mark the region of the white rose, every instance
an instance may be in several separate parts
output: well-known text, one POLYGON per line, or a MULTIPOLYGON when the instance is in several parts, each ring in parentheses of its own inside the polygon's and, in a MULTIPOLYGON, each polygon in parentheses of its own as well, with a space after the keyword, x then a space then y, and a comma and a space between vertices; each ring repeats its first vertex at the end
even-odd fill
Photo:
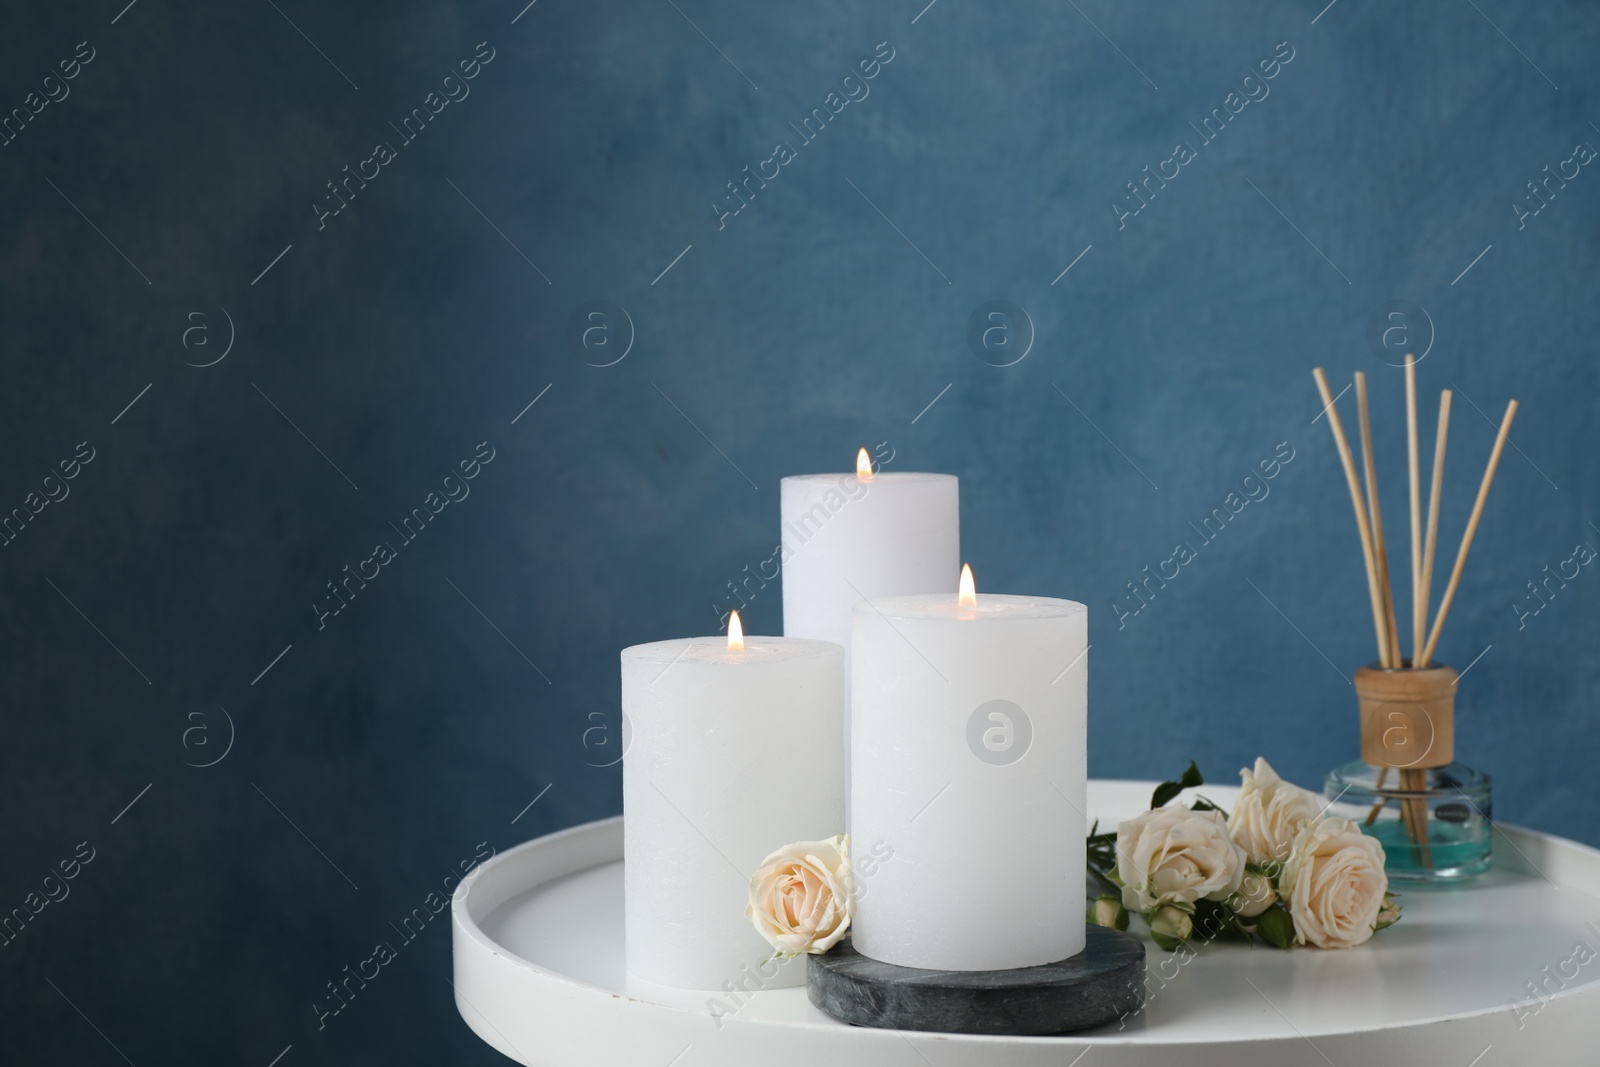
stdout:
POLYGON ((783 957, 824 953, 841 939, 849 928, 854 912, 854 883, 846 835, 839 835, 825 841, 796 842, 771 853, 751 878, 746 913, 761 936, 783 957))
POLYGON ((1226 824, 1218 811, 1194 811, 1180 804, 1156 809, 1119 824, 1117 840, 1117 875, 1122 884, 1123 904, 1131 911, 1147 913, 1159 905, 1171 902, 1190 904, 1201 898, 1224 900, 1238 891, 1247 861, 1243 852, 1229 837, 1226 824))
POLYGON ((1330 818, 1306 824, 1299 832, 1280 879, 1280 890, 1286 899, 1298 943, 1323 948, 1346 948, 1360 945, 1372 936, 1384 907, 1388 885, 1382 847, 1376 839, 1363 834, 1350 819, 1330 818))
POLYGON ((1318 795, 1281 780, 1264 758, 1258 757, 1253 770, 1241 770, 1242 789, 1228 822, 1230 836, 1245 852, 1251 862, 1260 865, 1287 859, 1298 831, 1306 821, 1317 818, 1323 810, 1318 795))

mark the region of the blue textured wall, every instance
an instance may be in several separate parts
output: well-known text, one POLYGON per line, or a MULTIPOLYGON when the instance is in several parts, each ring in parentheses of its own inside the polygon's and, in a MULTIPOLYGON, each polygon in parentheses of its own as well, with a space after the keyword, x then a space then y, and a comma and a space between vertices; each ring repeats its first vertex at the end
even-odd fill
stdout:
MULTIPOLYGON (((1371 373, 1390 531, 1404 533, 1402 386, 1369 324, 1405 300, 1427 397, 1457 387, 1440 564, 1447 566, 1507 397, 1523 403, 1440 653, 1463 667, 1460 755, 1495 774, 1501 817, 1600 843, 1591 779, 1599 729, 1600 569, 1563 562, 1600 541, 1593 346, 1600 177, 1573 146, 1600 146, 1595 71, 1600 15, 1582 3, 1222 2, 1157 9, 1105 3, 748 5, 714 0, 363 5, 13 4, 0 37, 0 109, 21 108, 0 148, 0 335, 5 338, 0 509, 38 509, 0 549, 6 731, 0 750, 0 909, 42 907, 0 950, 9 1062, 151 1062, 324 1063, 499 1062, 454 1015, 445 918, 437 919, 336 1016, 326 989, 474 855, 619 809, 617 650, 628 643, 713 631, 729 585, 773 552, 781 475, 847 466, 857 445, 886 443, 892 469, 951 471, 963 479, 964 550, 985 589, 1075 597, 1092 606, 1092 772, 1158 777, 1192 756, 1220 780, 1261 752, 1304 785, 1357 750, 1350 674, 1373 650, 1357 536, 1309 369, 1371 373), (989 366, 967 340, 974 310, 1001 299, 1027 312, 1033 345, 1014 366, 989 366), (1291 459, 1210 544, 1191 529, 1281 445, 1291 459), (1196 557, 1135 616, 1125 586, 1181 543, 1196 557), (1572 176, 1535 215, 1526 185, 1548 167, 1572 176), (727 185, 748 167, 772 177, 736 215, 727 185), (1535 615, 1527 584, 1578 568, 1535 615), (1127 193, 1146 167, 1172 177, 1144 204, 1127 193), (431 505, 442 510, 408 543, 400 520, 431 505), (809 143, 789 124, 839 108, 809 143), (334 600, 345 567, 377 577, 334 600)), ((748 628, 772 633, 782 616, 776 584, 749 601, 748 628)))

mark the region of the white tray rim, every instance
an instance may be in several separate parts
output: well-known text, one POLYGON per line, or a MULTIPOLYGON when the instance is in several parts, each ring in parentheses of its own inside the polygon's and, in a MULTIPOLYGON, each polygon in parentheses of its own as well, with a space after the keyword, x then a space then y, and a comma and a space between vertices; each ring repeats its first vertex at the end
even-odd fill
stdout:
MULTIPOLYGON (((486 917, 512 898, 542 884, 621 859, 622 815, 618 815, 577 825, 521 843, 484 862, 462 881, 451 898, 456 957, 460 958, 465 942, 567 991, 576 990, 610 1000, 619 999, 687 1019, 701 1019, 705 1013, 693 1008, 658 1002, 576 978, 524 958, 489 937, 474 916, 486 917), (524 861, 530 852, 577 846, 584 852, 613 836, 618 844, 596 864, 574 864, 537 882, 517 886, 491 903, 473 899, 480 881, 524 861)), ((1575 865, 1600 871, 1600 848, 1510 824, 1495 823, 1496 864, 1541 877, 1555 887, 1595 896, 1594 889, 1557 880, 1575 865), (1533 863, 1529 851, 1546 861, 1542 868, 1533 863), (1502 843, 1510 846, 1509 853, 1498 848, 1502 843)), ((1035 1037, 904 1032, 851 1027, 844 1031, 861 1040, 931 1039, 945 1045, 999 1046, 1038 1045, 1056 1048, 1134 1046, 1147 1049, 1196 1044, 1191 1038, 1164 1039, 1159 1032, 1144 1031, 1135 1035, 1097 1034, 1093 1038, 1068 1035, 1035 1037)), ((1530 997, 1504 1005, 1457 1013, 1442 1014, 1318 1035, 1320 1040, 1336 1037, 1435 1030, 1477 1020, 1509 1016, 1512 1005, 1527 1006, 1537 1001, 1530 997)), ((1240 1034, 1225 1040, 1206 1042, 1219 1051, 1226 1048, 1290 1046, 1282 1036, 1240 1034)), ((829 1023, 763 1018, 754 1023, 766 1031, 833 1032, 838 1029, 829 1023)), ((1556 1004, 1596 993, 1595 986, 1577 984, 1543 999, 1544 1012, 1556 1004)), ((458 1003, 467 1024, 497 1049, 501 1046, 479 1028, 471 1016, 484 1014, 470 1004, 462 1005, 458 1003)), ((1149 789, 1154 783, 1129 780, 1096 779, 1097 786, 1149 789)), ((1236 794, 1237 786, 1207 785, 1204 791, 1218 799, 1236 794)), ((734 1017, 729 1024, 752 1022, 734 1017)))

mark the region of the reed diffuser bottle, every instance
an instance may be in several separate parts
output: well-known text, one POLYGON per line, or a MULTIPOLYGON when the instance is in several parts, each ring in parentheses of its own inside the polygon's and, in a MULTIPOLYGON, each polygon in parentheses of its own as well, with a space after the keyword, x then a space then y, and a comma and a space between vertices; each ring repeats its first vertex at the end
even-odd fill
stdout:
POLYGON ((1440 883, 1467 878, 1489 869, 1493 829, 1490 777, 1455 761, 1454 705, 1460 676, 1450 667, 1431 663, 1517 407, 1515 399, 1507 405, 1449 580, 1431 628, 1427 622, 1451 398, 1449 390, 1442 391, 1425 536, 1420 491, 1415 362, 1408 354, 1405 366, 1407 407, 1412 575, 1412 658, 1402 658, 1377 488, 1365 375, 1357 372, 1354 380, 1360 425, 1365 493, 1323 370, 1313 371, 1346 476, 1362 545, 1378 648, 1378 661, 1354 672, 1360 719, 1361 759, 1331 770, 1324 784, 1330 810, 1357 823, 1383 844, 1390 879, 1440 883))

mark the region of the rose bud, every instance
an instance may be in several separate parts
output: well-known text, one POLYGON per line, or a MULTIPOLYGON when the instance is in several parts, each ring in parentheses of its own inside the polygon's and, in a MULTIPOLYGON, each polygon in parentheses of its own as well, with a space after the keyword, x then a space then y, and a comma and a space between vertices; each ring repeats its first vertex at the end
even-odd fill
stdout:
POLYGON ((1156 909, 1147 917, 1153 939, 1158 946, 1169 951, 1175 950, 1184 944, 1193 934, 1193 924, 1191 915, 1180 907, 1168 904, 1156 909))
POLYGON ((1267 875, 1249 869, 1244 876, 1239 890, 1228 902, 1230 909, 1243 918, 1255 918, 1270 907, 1278 898, 1267 875))
POLYGON ((1087 910, 1087 921, 1102 927, 1123 931, 1127 930, 1129 923, 1129 914, 1118 897, 1111 895, 1102 895, 1089 903, 1087 910))

